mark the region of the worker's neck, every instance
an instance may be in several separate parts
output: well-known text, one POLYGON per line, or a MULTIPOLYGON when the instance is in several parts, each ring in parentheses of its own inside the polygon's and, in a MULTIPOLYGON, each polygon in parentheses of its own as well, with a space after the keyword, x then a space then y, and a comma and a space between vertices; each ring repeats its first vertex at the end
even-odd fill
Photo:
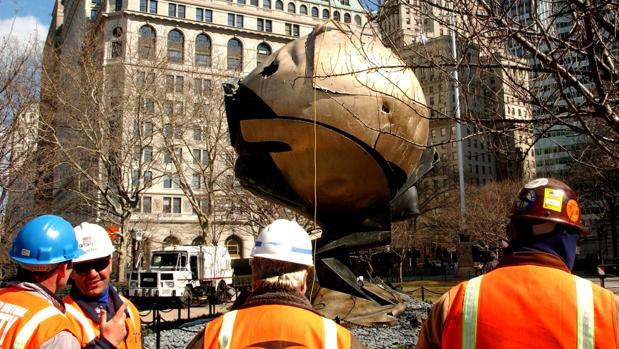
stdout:
POLYGON ((50 292, 55 293, 60 288, 58 284, 57 279, 58 278, 57 274, 54 274, 53 276, 47 279, 40 282, 38 283, 48 289, 50 292))

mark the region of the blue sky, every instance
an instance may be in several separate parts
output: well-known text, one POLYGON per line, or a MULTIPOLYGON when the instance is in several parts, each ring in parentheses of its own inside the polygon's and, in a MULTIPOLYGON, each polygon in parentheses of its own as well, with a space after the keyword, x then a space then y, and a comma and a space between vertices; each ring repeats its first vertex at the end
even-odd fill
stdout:
POLYGON ((31 40, 34 36, 39 40, 44 40, 51 20, 51 14, 55 0, 0 0, 0 38, 5 37, 9 35, 13 38, 20 40, 31 40))

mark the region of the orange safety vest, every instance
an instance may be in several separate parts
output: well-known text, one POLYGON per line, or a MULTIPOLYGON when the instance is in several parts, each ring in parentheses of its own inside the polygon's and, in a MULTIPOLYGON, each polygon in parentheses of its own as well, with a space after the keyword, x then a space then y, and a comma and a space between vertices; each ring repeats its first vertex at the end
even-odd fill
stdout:
MULTIPOLYGON (((100 331, 99 324, 93 321, 88 314, 84 312, 77 302, 68 294, 64 299, 67 316, 72 323, 75 329, 76 336, 82 347, 89 343, 100 336, 100 331)), ((129 316, 127 316, 125 321, 127 330, 127 335, 124 341, 119 344, 116 348, 125 348, 129 349, 138 348, 142 348, 141 335, 141 326, 139 313, 135 306, 122 296, 119 296, 124 303, 128 303, 129 316)))
POLYGON ((33 292, 28 291, 9 286, 10 287, 0 290, 0 347, 3 349, 31 349, 38 348, 45 342, 63 331, 72 332, 72 326, 70 322, 62 312, 48 301, 38 296, 33 292))
POLYGON ((206 326, 204 337, 204 349, 218 348, 222 349, 260 347, 303 347, 315 349, 326 348, 334 349, 339 348, 350 348, 351 342, 351 335, 349 331, 333 321, 305 309, 292 306, 280 305, 262 305, 239 310, 231 311, 215 319, 206 326))
POLYGON ((619 348, 617 336, 617 314, 613 293, 586 280, 556 268, 531 265, 517 265, 498 268, 492 272, 472 279, 460 285, 450 293, 450 308, 445 320, 442 335, 443 348, 459 348, 468 349, 481 348, 504 349, 536 348, 613 349, 619 348))

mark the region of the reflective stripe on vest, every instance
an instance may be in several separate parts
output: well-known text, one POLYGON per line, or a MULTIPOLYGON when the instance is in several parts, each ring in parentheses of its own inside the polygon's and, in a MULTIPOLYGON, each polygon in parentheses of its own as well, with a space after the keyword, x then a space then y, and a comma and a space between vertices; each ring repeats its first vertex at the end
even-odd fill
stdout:
POLYGON ((594 306, 592 285, 590 281, 575 276, 577 297, 577 308, 578 318, 577 337, 578 335, 577 344, 577 349, 594 349, 594 334, 595 330, 594 317, 594 306))
POLYGON ((465 292, 464 299, 462 317, 462 349, 474 349, 476 345, 477 316, 478 312, 478 303, 480 286, 483 275, 470 279, 467 285, 465 292))
MULTIPOLYGON (((232 339, 234 324, 236 318, 237 310, 234 310, 224 314, 219 334, 218 341, 220 349, 229 349, 232 339)), ((324 349, 338 349, 337 335, 337 326, 335 322, 329 319, 322 317, 324 330, 324 349)))
POLYGON ((235 320, 237 312, 236 310, 224 314, 222 323, 219 335, 219 349, 229 349, 231 343, 235 320))
POLYGON ((337 330, 335 322, 329 319, 322 317, 325 335, 324 336, 324 349, 337 349, 337 330))
POLYGON ((91 323, 80 310, 76 309, 73 305, 65 303, 66 311, 69 313, 78 321, 85 332, 87 337, 87 342, 89 342, 96 338, 96 336, 92 327, 91 323))
POLYGON ((42 322, 53 316, 61 313, 57 308, 53 306, 49 306, 36 314, 23 326, 17 334, 13 345, 13 349, 20 349, 24 348, 26 344, 30 339, 37 328, 42 322))
MULTIPOLYGON (((594 316, 593 287, 590 281, 574 276, 576 285, 577 311, 577 349, 594 349, 594 335, 595 331, 594 316)), ((475 349, 476 345, 476 339, 478 304, 482 276, 470 279, 465 290, 462 314, 463 323, 462 328, 462 349, 475 349)))

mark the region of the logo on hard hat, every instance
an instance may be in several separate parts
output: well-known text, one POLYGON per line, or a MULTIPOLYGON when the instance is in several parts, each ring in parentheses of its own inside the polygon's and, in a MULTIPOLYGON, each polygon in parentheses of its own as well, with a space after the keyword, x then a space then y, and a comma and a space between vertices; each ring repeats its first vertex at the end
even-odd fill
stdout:
POLYGON ((525 195, 520 197, 518 201, 516 201, 515 206, 516 210, 520 211, 524 211, 528 209, 532 206, 536 199, 536 195, 534 191, 528 191, 525 195))
POLYGON ((551 210, 558 212, 562 212, 562 206, 564 195, 564 191, 560 189, 545 188, 544 193, 543 208, 551 210))
POLYGON ((569 200, 566 206, 566 213, 568 217, 569 220, 573 223, 578 223, 580 220, 580 209, 578 204, 575 200, 571 199, 572 200, 569 200))

